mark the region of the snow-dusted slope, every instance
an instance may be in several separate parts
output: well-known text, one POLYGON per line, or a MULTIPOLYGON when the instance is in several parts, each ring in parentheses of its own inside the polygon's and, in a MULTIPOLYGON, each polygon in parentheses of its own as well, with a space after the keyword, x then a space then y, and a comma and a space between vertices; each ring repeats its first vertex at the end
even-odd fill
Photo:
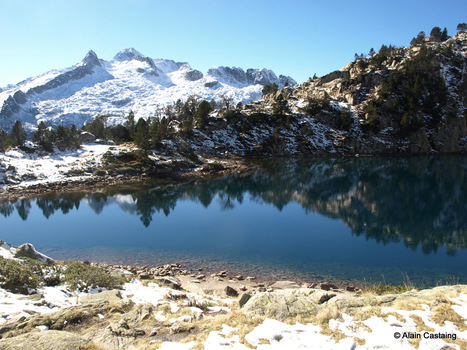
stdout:
POLYGON ((80 63, 66 69, 54 70, 0 90, 0 127, 9 130, 16 120, 20 120, 27 129, 32 130, 42 121, 51 126, 76 124, 78 127, 95 117, 103 114, 111 116, 110 122, 118 123, 132 110, 137 118, 153 116, 156 110, 179 99, 184 100, 194 94, 205 100, 220 100, 223 94, 232 97, 235 103, 240 102, 246 103, 260 98, 263 86, 270 83, 275 83, 281 87, 286 84, 295 85, 295 81, 289 77, 279 76, 267 69, 249 69, 245 72, 242 68, 216 67, 209 70, 206 75, 197 70, 192 69, 188 63, 181 63, 163 59, 152 59, 131 48, 122 50, 110 61, 102 60, 91 50, 80 63))

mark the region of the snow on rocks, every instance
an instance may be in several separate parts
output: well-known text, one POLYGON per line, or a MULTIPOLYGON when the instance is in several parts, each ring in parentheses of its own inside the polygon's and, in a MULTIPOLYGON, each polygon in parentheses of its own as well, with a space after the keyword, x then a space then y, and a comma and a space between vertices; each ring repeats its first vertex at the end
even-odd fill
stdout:
MULTIPOLYGON (((14 149, 3 154, 0 152, 0 162, 6 170, 4 178, 7 184, 0 185, 0 188, 4 188, 12 183, 17 183, 19 187, 26 187, 32 185, 56 182, 64 180, 72 181, 80 177, 76 176, 68 176, 73 170, 94 168, 101 164, 103 154, 109 151, 110 148, 115 147, 115 151, 121 148, 110 145, 92 144, 84 144, 80 149, 72 151, 68 151, 45 154, 37 153, 29 154, 18 149, 14 149)), ((84 176, 90 176, 93 174, 84 172, 84 176)))

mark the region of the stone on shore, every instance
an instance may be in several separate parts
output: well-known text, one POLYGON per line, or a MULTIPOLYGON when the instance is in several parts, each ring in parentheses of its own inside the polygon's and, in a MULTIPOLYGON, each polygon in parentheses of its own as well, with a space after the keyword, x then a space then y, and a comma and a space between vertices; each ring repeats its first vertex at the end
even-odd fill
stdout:
POLYGON ((300 288, 300 284, 299 286, 296 282, 290 281, 278 281, 276 282, 270 286, 270 288, 275 289, 287 289, 296 288, 300 288))
POLYGON ((33 245, 29 243, 27 243, 20 245, 16 250, 15 257, 18 258, 22 258, 24 257, 49 263, 53 263, 53 259, 37 251, 33 245))
POLYGON ((169 287, 175 289, 181 289, 182 287, 180 280, 177 279, 177 278, 170 276, 162 276, 164 277, 159 277, 155 279, 156 281, 169 287))
POLYGON ((84 349, 89 342, 77 335, 69 332, 49 330, 50 331, 38 332, 33 332, 10 338, 0 340, 0 349, 19 350, 45 350, 49 349, 60 350, 79 350, 84 349))

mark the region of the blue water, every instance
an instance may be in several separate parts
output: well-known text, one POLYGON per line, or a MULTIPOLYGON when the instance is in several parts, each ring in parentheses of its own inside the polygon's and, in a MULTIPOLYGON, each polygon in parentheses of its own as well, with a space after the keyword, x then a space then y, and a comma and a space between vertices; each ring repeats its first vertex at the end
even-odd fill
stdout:
POLYGON ((448 282, 467 283, 467 173, 467 156, 441 157, 289 160, 257 161, 251 173, 213 179, 180 182, 161 180, 148 183, 109 189, 93 193, 56 194, 11 203, 0 202, 1 239, 14 245, 30 242, 39 250, 58 260, 73 259, 154 266, 178 261, 191 268, 199 267, 274 278, 308 281, 334 280, 402 283, 408 278, 416 284, 427 286, 448 282))

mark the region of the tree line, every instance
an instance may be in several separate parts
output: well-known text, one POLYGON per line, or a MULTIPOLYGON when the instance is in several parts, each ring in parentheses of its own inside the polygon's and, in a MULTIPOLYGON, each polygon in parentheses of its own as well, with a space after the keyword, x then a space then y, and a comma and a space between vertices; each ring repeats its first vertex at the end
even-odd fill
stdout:
POLYGON ((130 111, 124 124, 109 125, 109 116, 101 115, 86 123, 79 130, 74 124, 70 127, 60 125, 55 128, 47 127, 43 120, 39 124, 37 130, 32 136, 33 145, 27 143, 28 139, 27 134, 21 121, 16 121, 10 133, 0 129, 0 153, 12 148, 17 147, 27 150, 33 147, 49 152, 53 152, 55 148, 63 151, 67 149, 78 149, 82 143, 80 135, 84 132, 89 132, 99 139, 111 140, 117 144, 128 142, 133 142, 145 151, 159 148, 162 140, 177 136, 192 136, 194 126, 204 126, 208 123, 210 114, 219 107, 218 112, 223 115, 232 109, 233 98, 226 95, 221 96, 221 100, 217 102, 213 100, 209 102, 205 100, 201 100, 195 95, 190 95, 185 102, 179 99, 175 102, 157 110, 153 117, 136 119, 134 112, 130 111))

